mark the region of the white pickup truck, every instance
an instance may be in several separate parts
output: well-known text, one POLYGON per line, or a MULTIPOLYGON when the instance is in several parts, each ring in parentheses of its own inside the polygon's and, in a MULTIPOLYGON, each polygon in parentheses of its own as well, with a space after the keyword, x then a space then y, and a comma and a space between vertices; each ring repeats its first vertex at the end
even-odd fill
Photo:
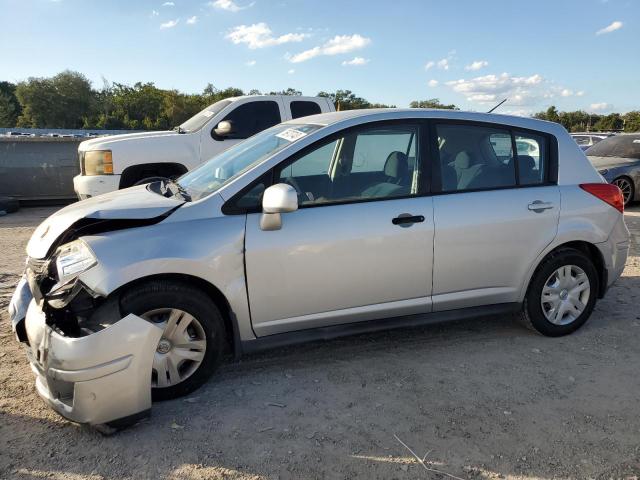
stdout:
POLYGON ((74 178, 74 190, 81 200, 112 191, 157 180, 177 177, 239 142, 269 127, 291 119, 336 110, 329 98, 275 95, 253 95, 228 98, 215 103, 172 130, 137 133, 97 138, 81 142, 78 149, 81 173, 74 178))

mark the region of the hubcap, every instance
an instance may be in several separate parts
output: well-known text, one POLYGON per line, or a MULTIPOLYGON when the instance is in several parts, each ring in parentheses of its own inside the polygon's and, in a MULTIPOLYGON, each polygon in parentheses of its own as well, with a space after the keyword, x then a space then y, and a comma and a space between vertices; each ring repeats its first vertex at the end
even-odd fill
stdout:
POLYGON ((556 270, 548 279, 543 288, 541 299, 542 310, 546 318, 552 323, 558 325, 566 325, 571 323, 577 319, 584 311, 588 303, 590 294, 590 285, 588 277, 584 271, 580 267, 573 265, 565 265, 556 270))
POLYGON ((613 184, 617 186, 622 192, 625 205, 629 202, 632 192, 632 185, 627 179, 621 178, 614 180, 613 184))
POLYGON ((164 308, 146 312, 142 317, 158 325, 164 329, 163 335, 157 346, 152 365, 152 386, 156 388, 164 388, 176 385, 191 376, 202 363, 206 349, 206 335, 202 326, 198 320, 186 312, 178 309, 164 308))

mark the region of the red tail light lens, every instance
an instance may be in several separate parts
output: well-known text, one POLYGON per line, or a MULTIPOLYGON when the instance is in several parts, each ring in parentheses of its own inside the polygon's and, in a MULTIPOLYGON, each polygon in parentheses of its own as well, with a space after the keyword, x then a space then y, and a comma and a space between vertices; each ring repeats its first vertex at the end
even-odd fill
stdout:
POLYGON ((624 199, 621 190, 615 185, 604 183, 590 183, 588 184, 580 184, 580 188, 593 195, 616 209, 622 213, 624 212, 624 199))

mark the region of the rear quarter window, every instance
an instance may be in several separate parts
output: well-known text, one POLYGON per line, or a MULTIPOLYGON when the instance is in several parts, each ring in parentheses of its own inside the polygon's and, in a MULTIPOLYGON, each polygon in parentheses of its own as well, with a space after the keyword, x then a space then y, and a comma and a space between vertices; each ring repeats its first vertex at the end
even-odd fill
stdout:
POLYGON ((291 101, 290 105, 292 117, 294 119, 307 116, 321 113, 321 109, 320 105, 315 102, 307 101, 291 101))

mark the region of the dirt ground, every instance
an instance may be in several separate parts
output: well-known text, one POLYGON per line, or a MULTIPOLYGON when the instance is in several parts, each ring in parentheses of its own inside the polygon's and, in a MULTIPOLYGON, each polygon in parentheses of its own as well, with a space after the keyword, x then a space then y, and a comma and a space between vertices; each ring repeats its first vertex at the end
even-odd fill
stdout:
POLYGON ((279 350, 244 358, 241 362, 227 364, 204 387, 188 398, 153 405, 153 416, 141 425, 109 437, 64 421, 43 404, 35 392, 32 375, 21 346, 14 341, 5 308, 23 267, 25 245, 35 226, 53 210, 33 207, 0 219, 0 478, 109 479, 150 478, 184 479, 447 478, 424 468, 435 469, 462 478, 550 479, 555 478, 638 479, 640 473, 640 206, 627 212, 627 222, 634 235, 631 255, 624 275, 598 305, 590 321, 577 333, 560 339, 543 338, 519 326, 512 318, 499 317, 361 336, 279 350), (421 466, 399 440, 426 459, 421 466))

